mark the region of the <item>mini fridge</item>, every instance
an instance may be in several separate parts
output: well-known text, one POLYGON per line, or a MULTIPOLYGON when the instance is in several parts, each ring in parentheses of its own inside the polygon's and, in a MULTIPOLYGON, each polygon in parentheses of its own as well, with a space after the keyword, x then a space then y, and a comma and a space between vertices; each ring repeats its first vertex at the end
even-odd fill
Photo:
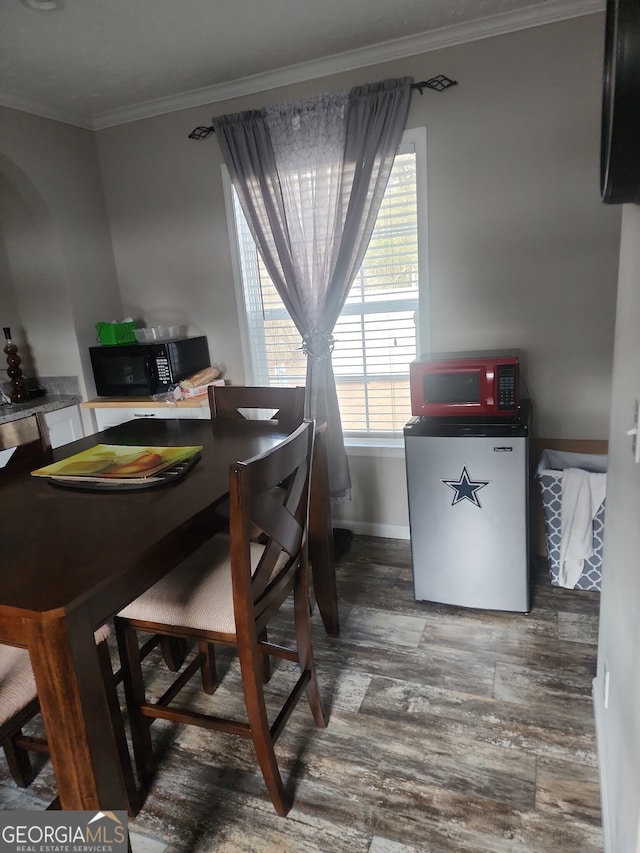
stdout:
POLYGON ((472 608, 527 612, 530 608, 529 441, 531 425, 531 408, 526 400, 517 419, 488 419, 412 418, 404 429, 414 591, 416 599, 472 608))

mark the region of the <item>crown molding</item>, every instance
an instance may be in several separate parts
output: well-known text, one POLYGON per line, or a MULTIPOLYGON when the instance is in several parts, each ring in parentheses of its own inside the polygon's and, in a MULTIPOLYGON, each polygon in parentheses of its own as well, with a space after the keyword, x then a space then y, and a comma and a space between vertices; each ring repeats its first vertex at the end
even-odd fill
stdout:
POLYGON ((86 129, 97 130, 186 109, 208 105, 227 100, 340 73, 525 29, 605 11, 606 0, 547 0, 542 4, 454 25, 283 68, 167 97, 152 100, 90 116, 79 116, 11 98, 7 99, 0 93, 0 105, 9 106, 86 129))
POLYGON ((5 107, 62 123, 88 130, 95 130, 94 123, 90 116, 75 113, 53 107, 25 98, 19 98, 0 91, 0 107, 5 107))
POLYGON ((158 99, 119 110, 115 110, 95 116, 92 128, 96 130, 187 108, 203 106, 288 85, 361 68, 511 32, 603 11, 607 0, 549 0, 543 4, 478 20, 454 25, 299 64, 162 99, 158 99))

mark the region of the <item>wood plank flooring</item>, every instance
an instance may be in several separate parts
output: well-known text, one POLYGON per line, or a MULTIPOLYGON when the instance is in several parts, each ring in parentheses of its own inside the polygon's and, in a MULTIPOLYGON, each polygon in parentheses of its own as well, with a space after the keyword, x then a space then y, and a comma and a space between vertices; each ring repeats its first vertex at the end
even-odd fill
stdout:
MULTIPOLYGON (((529 615, 469 610, 413 601, 409 542, 357 536, 338 564, 341 637, 327 638, 314 611, 314 642, 320 683, 330 720, 327 730, 315 730, 307 704, 301 702, 276 746, 282 769, 295 786, 295 804, 287 819, 275 815, 256 764, 251 744, 232 737, 158 722, 153 727, 158 763, 157 776, 142 812, 131 822, 133 853, 190 853, 272 851, 279 853, 516 853, 599 853, 603 850, 591 686, 595 674, 599 594, 551 587, 544 562, 539 563, 533 581, 533 606, 529 615)), ((47 763, 28 792, 17 790, 0 758, 0 808, 42 808, 53 796, 55 782, 47 763)), ((226 675, 214 698, 226 711, 235 707, 239 676, 235 660, 222 652, 219 665, 226 675)), ((157 659, 149 658, 146 667, 156 695, 166 687, 165 672, 157 659)), ((279 663, 268 689, 275 693, 296 675, 289 664, 279 663)), ((271 633, 276 641, 288 634, 284 624, 271 633)), ((194 687, 193 700, 208 704, 194 687)))

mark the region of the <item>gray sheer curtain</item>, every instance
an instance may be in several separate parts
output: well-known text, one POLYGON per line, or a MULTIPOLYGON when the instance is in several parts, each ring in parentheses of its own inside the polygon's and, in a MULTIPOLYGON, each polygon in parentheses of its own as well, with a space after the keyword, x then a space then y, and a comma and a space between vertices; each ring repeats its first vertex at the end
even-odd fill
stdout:
POLYGON ((406 120, 409 105, 411 78, 405 78, 377 83, 300 102, 216 118, 213 125, 234 186, 266 268, 302 338, 302 349, 307 354, 306 415, 327 424, 327 451, 331 500, 349 500, 351 487, 331 358, 333 329, 368 246, 406 120))

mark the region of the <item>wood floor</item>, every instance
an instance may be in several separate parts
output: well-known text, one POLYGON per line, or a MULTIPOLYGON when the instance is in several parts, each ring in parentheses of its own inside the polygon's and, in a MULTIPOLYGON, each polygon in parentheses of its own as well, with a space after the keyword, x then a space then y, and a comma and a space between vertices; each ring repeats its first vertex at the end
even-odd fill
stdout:
MULTIPOLYGON (((276 747, 282 766, 295 786, 295 805, 287 818, 278 818, 271 806, 249 743, 230 736, 156 722, 153 728, 159 762, 157 776, 143 810, 133 822, 133 853, 208 853, 212 851, 254 851, 346 853, 515 853, 601 853, 603 848, 591 689, 595 673, 599 594, 552 588, 542 563, 533 579, 533 606, 529 615, 466 610, 413 601, 409 542, 357 536, 338 564, 342 627, 340 638, 327 638, 314 611, 314 639, 320 684, 330 717, 328 729, 315 730, 307 704, 300 703, 276 747)), ((0 808, 40 808, 52 798, 54 782, 48 763, 27 792, 16 789, 0 759, 0 808)), ((234 659, 220 655, 225 680, 213 698, 227 710, 237 704, 233 696, 240 683, 234 659)), ((166 684, 163 668, 150 657, 146 664, 157 695, 166 684)), ((268 689, 295 676, 288 663, 278 665, 268 689)))

